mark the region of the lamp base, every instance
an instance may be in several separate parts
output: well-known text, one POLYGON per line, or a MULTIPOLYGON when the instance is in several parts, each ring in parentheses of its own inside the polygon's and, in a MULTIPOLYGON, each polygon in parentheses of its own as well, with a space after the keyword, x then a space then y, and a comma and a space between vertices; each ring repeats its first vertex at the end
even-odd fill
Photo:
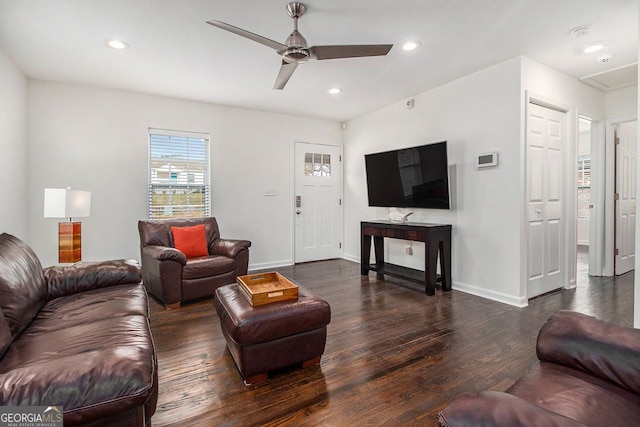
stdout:
POLYGON ((59 263, 74 263, 81 260, 81 222, 59 222, 59 263))

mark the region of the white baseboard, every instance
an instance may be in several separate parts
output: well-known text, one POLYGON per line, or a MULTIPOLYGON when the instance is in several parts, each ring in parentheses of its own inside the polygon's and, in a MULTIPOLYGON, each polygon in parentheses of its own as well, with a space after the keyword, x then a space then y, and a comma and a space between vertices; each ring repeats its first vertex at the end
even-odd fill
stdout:
POLYGON ((276 261, 264 263, 249 264, 248 269, 250 273, 254 271, 260 270, 273 269, 275 268, 289 266, 294 264, 292 260, 282 260, 280 261, 276 261))
MULTIPOLYGON (((506 304, 522 308, 528 306, 528 300, 525 296, 519 298, 514 296, 498 292, 490 291, 471 285, 454 281, 452 284, 452 289, 487 299, 506 304)), ((347 254, 343 254, 343 259, 360 264, 360 257, 358 256, 347 254)))
POLYGON ((348 254, 343 254, 342 258, 346 260, 354 262, 359 264, 360 262, 360 258, 361 257, 348 254))
POLYGON ((528 306, 528 299, 525 297, 517 297, 499 292, 491 291, 474 286, 454 281, 452 285, 452 289, 498 302, 522 308, 528 306))

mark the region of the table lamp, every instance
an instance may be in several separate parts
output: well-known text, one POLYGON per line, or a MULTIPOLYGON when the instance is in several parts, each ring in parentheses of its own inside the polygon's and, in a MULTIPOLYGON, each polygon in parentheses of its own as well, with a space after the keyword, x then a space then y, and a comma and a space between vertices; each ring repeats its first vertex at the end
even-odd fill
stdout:
POLYGON ((60 222, 58 235, 59 241, 59 263, 74 263, 81 260, 81 223, 72 221, 72 217, 88 217, 90 213, 91 192, 87 191, 66 189, 50 188, 45 188, 44 193, 44 218, 68 218, 69 222, 60 222))

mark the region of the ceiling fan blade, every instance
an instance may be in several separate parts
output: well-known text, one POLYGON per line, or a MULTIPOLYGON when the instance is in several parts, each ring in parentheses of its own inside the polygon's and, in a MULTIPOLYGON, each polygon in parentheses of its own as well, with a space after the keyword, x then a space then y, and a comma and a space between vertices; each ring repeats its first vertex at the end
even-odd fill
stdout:
POLYGON ((295 70, 299 64, 295 63, 287 63, 286 61, 282 61, 282 65, 275 81, 273 89, 282 90, 285 86, 295 70))
POLYGON ((323 46, 313 46, 308 49, 312 58, 320 60, 357 57, 378 56, 383 56, 387 54, 393 46, 392 44, 387 44, 383 45, 345 45, 323 46))
POLYGON ((206 22, 211 25, 231 32, 241 36, 257 42, 267 46, 277 51, 281 54, 287 47, 286 45, 237 27, 223 22, 214 20, 211 20, 206 22))

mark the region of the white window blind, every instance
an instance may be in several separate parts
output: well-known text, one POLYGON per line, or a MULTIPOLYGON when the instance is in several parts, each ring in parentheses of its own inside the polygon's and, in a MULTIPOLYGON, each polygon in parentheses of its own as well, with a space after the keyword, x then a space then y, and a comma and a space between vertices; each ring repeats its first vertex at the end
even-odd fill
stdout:
POLYGON ((153 129, 149 129, 149 219, 192 218, 198 218, 210 216, 209 154, 209 138, 208 134, 153 129))

